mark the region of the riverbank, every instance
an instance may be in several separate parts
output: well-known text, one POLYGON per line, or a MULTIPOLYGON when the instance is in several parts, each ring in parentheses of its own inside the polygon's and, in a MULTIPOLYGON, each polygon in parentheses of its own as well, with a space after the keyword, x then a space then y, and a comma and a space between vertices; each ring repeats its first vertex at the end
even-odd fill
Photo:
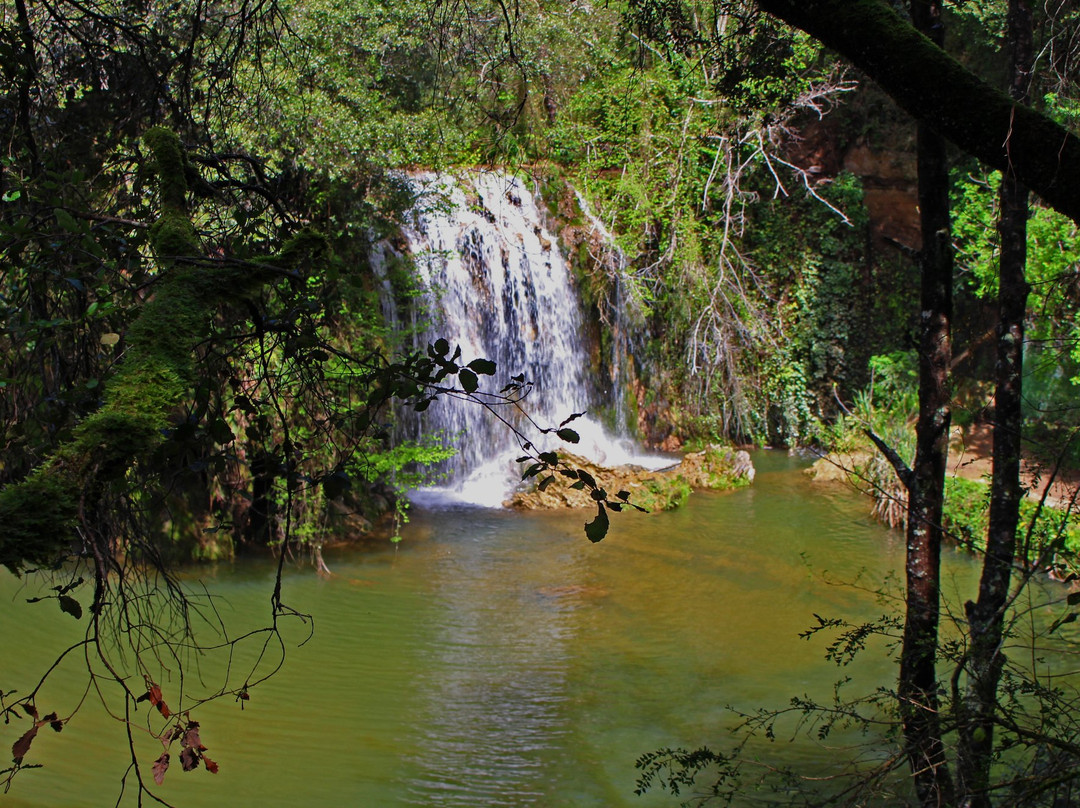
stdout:
MULTIPOLYGON (((1080 471, 1049 469, 1029 453, 1022 459, 1021 480, 1027 492, 1021 506, 1022 551, 1029 562, 1052 566, 1054 557, 1046 558, 1045 549, 1054 546, 1071 554, 1080 553, 1080 528, 1074 515, 1080 489, 1080 471)), ((954 541, 973 550, 983 550, 988 526, 989 483, 992 473, 992 431, 987 425, 974 425, 966 429, 955 430, 950 446, 946 483, 945 527, 954 541)), ((827 454, 805 471, 816 483, 845 483, 873 499, 872 512, 880 521, 892 528, 902 527, 906 518, 906 495, 887 462, 876 451, 867 450, 827 454)))

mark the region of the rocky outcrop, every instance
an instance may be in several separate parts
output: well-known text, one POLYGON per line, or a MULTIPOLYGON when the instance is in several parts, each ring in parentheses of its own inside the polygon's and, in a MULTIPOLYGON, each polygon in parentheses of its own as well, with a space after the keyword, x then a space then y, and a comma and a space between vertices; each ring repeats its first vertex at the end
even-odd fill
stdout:
MULTIPOLYGON (((616 500, 616 492, 625 491, 630 493, 630 502, 649 511, 669 510, 682 505, 694 489, 725 490, 744 486, 753 481, 755 471, 748 452, 725 447, 713 446, 702 451, 685 454, 680 462, 668 469, 652 471, 639 466, 629 465, 607 468, 577 456, 565 455, 561 458, 565 463, 588 472, 608 493, 612 500, 616 500)), ((541 489, 538 482, 514 495, 506 504, 515 509, 595 508, 595 502, 589 491, 570 488, 571 480, 556 474, 554 481, 541 489)))

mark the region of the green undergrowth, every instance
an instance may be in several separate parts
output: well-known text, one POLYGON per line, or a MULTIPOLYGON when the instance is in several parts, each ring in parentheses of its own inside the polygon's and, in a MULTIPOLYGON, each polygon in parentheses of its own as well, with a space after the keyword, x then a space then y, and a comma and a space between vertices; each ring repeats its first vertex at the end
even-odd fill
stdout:
MULTIPOLYGON (((1074 556, 1080 549, 1080 528, 1073 513, 1046 505, 1040 506, 1037 500, 1025 498, 1020 503, 1020 521, 1017 538, 1018 555, 1026 555, 1029 562, 1036 562, 1048 547, 1056 549, 1074 556)), ((963 546, 978 552, 985 550, 989 519, 990 486, 986 482, 949 476, 946 481, 944 524, 951 537, 963 546)))

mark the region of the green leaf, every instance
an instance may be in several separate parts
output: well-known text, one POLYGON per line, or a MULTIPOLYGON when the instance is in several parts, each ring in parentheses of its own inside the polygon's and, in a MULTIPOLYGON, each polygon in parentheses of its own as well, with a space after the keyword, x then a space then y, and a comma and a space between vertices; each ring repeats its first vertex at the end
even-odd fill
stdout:
POLYGON ((609 518, 603 503, 598 502, 598 512, 597 516, 592 522, 586 523, 585 528, 586 535, 591 542, 595 543, 601 541, 607 534, 609 527, 609 518))
POLYGON ((477 358, 468 363, 467 367, 476 373, 482 375, 494 375, 497 368, 496 364, 492 361, 481 358, 477 358))
POLYGON ((3 202, 11 202, 16 201, 20 198, 22 194, 20 190, 14 189, 16 190, 11 190, 4 193, 2 199, 3 202))
POLYGON ((1071 606, 1080 603, 1080 592, 1071 592, 1067 597, 1067 604, 1071 606))
POLYGON ((475 373, 467 369, 461 369, 458 376, 462 386, 466 393, 474 393, 478 388, 478 379, 475 373))
POLYGON ((580 438, 577 432, 568 428, 561 428, 557 432, 558 437, 567 442, 572 443, 579 443, 580 438))
POLYGON ((59 598, 59 604, 62 611, 73 616, 76 620, 81 619, 82 613, 82 608, 80 603, 74 598, 68 595, 61 595, 59 598))
POLYGON ((55 208, 54 214, 58 224, 61 228, 70 232, 79 232, 80 230, 78 223, 67 211, 60 208, 55 208))

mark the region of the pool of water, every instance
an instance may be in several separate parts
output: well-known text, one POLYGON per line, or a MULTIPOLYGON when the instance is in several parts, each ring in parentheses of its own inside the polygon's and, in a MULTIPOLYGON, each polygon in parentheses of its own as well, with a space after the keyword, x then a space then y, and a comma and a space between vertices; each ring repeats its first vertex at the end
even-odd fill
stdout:
MULTIPOLYGON (((198 707, 201 737, 221 771, 182 773, 175 761, 159 794, 178 806, 509 806, 654 806, 679 802, 662 793, 634 796, 635 758, 659 746, 724 746, 737 709, 784 705, 793 696, 828 697, 837 678, 853 676, 860 691, 891 684, 896 674, 884 646, 873 646, 847 669, 823 661, 824 642, 799 639, 816 614, 862 621, 896 610, 903 540, 868 520, 866 502, 842 488, 814 485, 800 473, 805 463, 778 452, 759 452, 754 486, 725 494, 695 494, 686 507, 670 513, 613 515, 610 535, 596 546, 585 540, 582 514, 463 509, 415 512, 399 546, 327 552, 328 580, 301 564, 286 569, 284 600, 314 621, 294 619, 283 624, 285 665, 242 705, 230 697, 198 707)), ((44 767, 19 774, 3 801, 7 807, 81 808, 115 804, 129 759, 124 724, 109 715, 95 689, 62 734, 42 731, 27 759, 44 767)), ((59 649, 78 640, 83 626, 48 603, 26 604, 33 591, 6 573, 0 579, 1 690, 29 689, 59 649)), ((198 571, 228 631, 236 635, 266 622, 275 567, 272 561, 247 559, 198 571)), ((835 742, 782 738, 760 750, 780 762, 828 775, 838 764, 835 742)), ((38 709, 69 714, 87 687, 85 664, 71 658, 38 697, 38 709)), ((219 686, 226 671, 220 653, 201 656, 202 681, 191 673, 181 683, 172 664, 160 683, 166 699, 195 699, 219 686)), ((957 603, 975 580, 971 559, 948 552, 945 589, 957 603)), ((163 747, 143 732, 136 740, 137 758, 147 771, 163 747)), ((233 661, 233 681, 253 663, 259 639, 253 638, 233 661)), ((143 703, 134 726, 159 728, 143 703)), ((0 729, 0 742, 14 743, 15 726, 0 729)), ((277 664, 273 646, 259 669, 277 664)), ((122 804, 136 805, 130 781, 122 804)), ((122 702, 106 694, 106 705, 119 712, 122 702)))

